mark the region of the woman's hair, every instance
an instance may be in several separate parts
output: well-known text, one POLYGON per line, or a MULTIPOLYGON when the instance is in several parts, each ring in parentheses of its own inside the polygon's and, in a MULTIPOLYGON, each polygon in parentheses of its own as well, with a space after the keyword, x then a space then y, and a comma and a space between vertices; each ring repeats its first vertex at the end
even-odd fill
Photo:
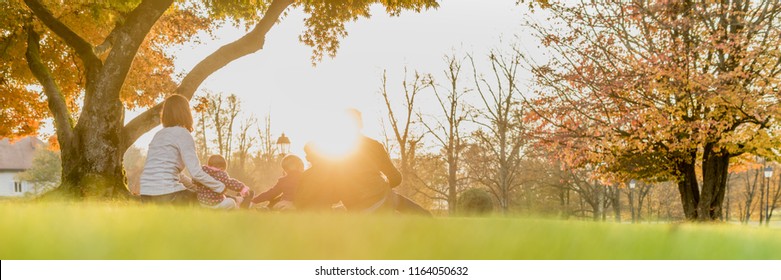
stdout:
POLYGON ((187 129, 192 132, 193 130, 193 120, 188 99, 183 96, 178 94, 174 94, 166 98, 164 102, 161 114, 161 120, 163 127, 169 127, 180 126, 187 129))

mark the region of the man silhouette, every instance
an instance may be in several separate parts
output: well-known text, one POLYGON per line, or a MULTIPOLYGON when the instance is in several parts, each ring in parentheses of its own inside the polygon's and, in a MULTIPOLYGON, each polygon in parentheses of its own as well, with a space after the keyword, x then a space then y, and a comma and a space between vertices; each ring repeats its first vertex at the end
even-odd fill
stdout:
POLYGON ((379 142, 362 134, 363 124, 361 112, 355 109, 345 111, 355 133, 354 149, 342 159, 335 162, 340 167, 336 173, 339 198, 347 209, 351 211, 376 212, 386 210, 417 214, 430 215, 428 211, 409 199, 396 193, 393 189, 402 183, 402 175, 392 162, 388 153, 383 145, 379 142))

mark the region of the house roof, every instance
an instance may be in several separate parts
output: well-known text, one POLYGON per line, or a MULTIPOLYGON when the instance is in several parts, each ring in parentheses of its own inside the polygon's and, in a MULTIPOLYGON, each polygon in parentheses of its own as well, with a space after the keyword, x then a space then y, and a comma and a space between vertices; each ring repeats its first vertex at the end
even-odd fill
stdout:
POLYGON ((0 139, 0 170, 26 170, 32 167, 32 163, 35 151, 45 147, 45 144, 40 140, 34 137, 27 137, 16 141, 11 142, 9 139, 0 139))

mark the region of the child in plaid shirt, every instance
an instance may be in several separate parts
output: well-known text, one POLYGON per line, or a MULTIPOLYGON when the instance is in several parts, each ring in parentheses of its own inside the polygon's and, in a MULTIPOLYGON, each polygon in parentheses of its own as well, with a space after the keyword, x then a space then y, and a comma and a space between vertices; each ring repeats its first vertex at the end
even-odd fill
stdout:
POLYGON ((226 188, 240 193, 241 197, 228 197, 223 193, 218 193, 199 183, 192 185, 192 190, 197 193, 198 200, 202 206, 217 209, 236 209, 241 204, 245 197, 252 198, 250 188, 238 180, 231 178, 225 170, 227 165, 226 161, 221 155, 212 155, 208 158, 207 165, 202 166, 203 171, 215 179, 223 183, 226 188))

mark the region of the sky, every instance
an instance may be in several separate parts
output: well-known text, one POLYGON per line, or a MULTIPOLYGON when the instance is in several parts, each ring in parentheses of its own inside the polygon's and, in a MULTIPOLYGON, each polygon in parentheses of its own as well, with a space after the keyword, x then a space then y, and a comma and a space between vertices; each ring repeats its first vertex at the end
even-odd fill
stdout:
MULTIPOLYGON (((521 26, 528 9, 524 4, 516 5, 514 0, 469 1, 465 0, 440 1, 439 9, 420 12, 405 11, 398 17, 390 17, 380 5, 372 6, 371 18, 361 18, 346 25, 348 36, 341 40, 341 46, 334 58, 326 57, 314 67, 311 60, 312 50, 297 39, 305 28, 303 22, 305 15, 300 9, 289 10, 289 14, 268 32, 263 50, 237 60, 211 75, 199 88, 211 91, 236 94, 242 101, 244 116, 253 115, 261 119, 269 113, 272 120, 272 133, 277 136, 283 132, 292 140, 292 152, 301 154, 303 143, 324 132, 314 121, 327 110, 341 110, 345 108, 355 108, 362 111, 365 123, 364 134, 374 138, 383 138, 380 119, 386 114, 380 92, 382 71, 387 68, 390 96, 400 102, 404 67, 424 73, 441 73, 445 68, 444 55, 472 53, 477 57, 484 57, 491 48, 501 48, 506 41, 518 41, 525 44, 528 38, 521 26)), ((221 46, 235 40, 245 34, 245 30, 227 25, 214 32, 214 38, 203 37, 201 44, 189 44, 172 49, 177 71, 184 74, 206 56, 221 46)), ((141 137, 135 144, 144 150, 159 127, 141 137)), ((432 109, 433 103, 424 96, 421 110, 432 109)), ((125 116, 128 121, 140 112, 131 112, 125 116)))

